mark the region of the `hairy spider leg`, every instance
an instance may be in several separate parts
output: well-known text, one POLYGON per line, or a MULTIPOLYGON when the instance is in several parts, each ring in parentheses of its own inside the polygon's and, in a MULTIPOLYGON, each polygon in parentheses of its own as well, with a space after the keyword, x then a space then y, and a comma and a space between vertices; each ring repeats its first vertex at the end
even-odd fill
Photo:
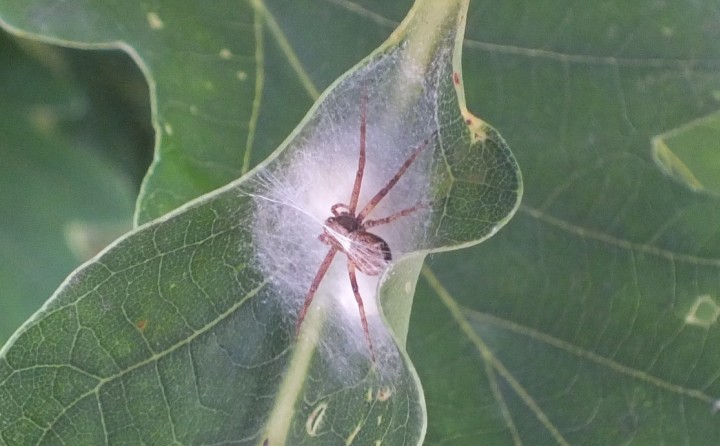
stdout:
POLYGON ((423 149, 429 145, 430 139, 436 135, 435 131, 433 135, 415 148, 411 154, 401 166, 394 176, 390 180, 367 204, 357 215, 357 217, 361 222, 372 211, 395 185, 410 166, 415 160, 423 149))
POLYGON ((370 337, 369 328, 365 312, 362 298, 359 292, 359 288, 356 275, 356 269, 354 263, 348 259, 348 271, 352 290, 354 294, 358 307, 362 325, 371 356, 372 363, 375 363, 375 355, 373 345, 370 337))
POLYGON ((362 223, 362 228, 366 229, 377 226, 390 223, 395 220, 402 217, 406 216, 420 209, 428 206, 427 203, 420 202, 413 206, 392 214, 389 216, 379 219, 367 220, 362 223))
POLYGON ((357 170, 349 205, 348 207, 351 215, 355 215, 363 177, 366 158, 366 109, 367 97, 364 91, 361 97, 361 112, 360 135, 360 151, 357 170))
POLYGON ((305 298, 304 303, 296 323, 295 338, 299 335, 300 328, 303 321, 311 304, 315 294, 323 278, 330 266, 335 255, 339 250, 335 247, 331 247, 321 264, 316 275, 311 284, 308 292, 305 298))

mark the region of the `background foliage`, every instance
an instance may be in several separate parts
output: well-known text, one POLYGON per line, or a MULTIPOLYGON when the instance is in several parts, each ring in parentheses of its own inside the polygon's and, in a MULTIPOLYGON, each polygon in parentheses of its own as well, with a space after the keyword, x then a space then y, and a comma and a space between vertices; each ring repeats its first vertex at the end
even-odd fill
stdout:
MULTIPOLYGON (((544 2, 472 2, 464 56, 464 81, 470 109, 501 131, 519 161, 525 180, 525 202, 515 219, 492 239, 472 249, 433 256, 417 290, 408 349, 424 385, 429 415, 427 444, 716 444, 720 431, 712 406, 719 394, 720 359, 716 351, 719 290, 718 203, 707 173, 693 175, 695 152, 686 147, 703 147, 711 161, 718 147, 704 142, 708 131, 717 127, 716 111, 720 94, 720 17, 717 2, 654 2, 572 4, 544 2), (652 157, 659 140, 667 145, 662 170, 652 157)), ((70 236, 73 222, 100 235, 121 233, 115 224, 131 221, 132 203, 150 150, 148 101, 128 58, 117 54, 62 50, 4 36, 2 46, 2 106, 0 178, 2 315, 0 325, 6 338, 40 304, 91 249, 70 236)), ((184 71, 184 57, 199 57, 196 45, 211 38, 199 31, 153 43, 155 49, 170 48, 177 58, 164 75, 187 88, 187 98, 202 99, 211 113, 194 113, 188 102, 172 101, 155 115, 208 123, 222 141, 216 153, 200 153, 188 159, 169 152, 169 168, 153 171, 172 180, 199 173, 192 190, 176 194, 179 199, 219 186, 259 161, 282 140, 325 86, 384 40, 410 7, 409 2, 327 0, 319 2, 266 2, 272 19, 254 23, 251 5, 193 12, 198 23, 224 17, 220 32, 237 33, 233 54, 246 54, 231 75, 246 76, 247 89, 230 92, 192 84, 193 73, 184 71), (257 88, 263 89, 259 116, 253 126, 248 125, 257 88), (250 127, 255 128, 252 151, 247 150, 250 127)), ((141 221, 171 204, 171 193, 142 198, 141 221)), ((133 34, 131 24, 147 28, 147 10, 113 19, 117 29, 133 34)), ((168 150, 193 136, 160 127, 168 150)), ((0 2, 0 17, 14 7, 0 2)), ((54 21, 39 16, 38 23, 48 26, 54 21)), ((52 16, 62 28, 63 14, 52 16)), ((152 90, 162 98, 161 83, 152 90)))

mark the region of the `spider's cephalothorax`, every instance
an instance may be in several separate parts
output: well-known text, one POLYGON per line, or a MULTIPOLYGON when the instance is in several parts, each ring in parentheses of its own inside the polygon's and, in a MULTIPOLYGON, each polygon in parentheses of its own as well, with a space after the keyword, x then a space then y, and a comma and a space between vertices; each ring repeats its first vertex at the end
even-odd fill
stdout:
POLYGON ((360 119, 360 153, 349 205, 339 203, 331 206, 331 216, 325 220, 323 232, 318 239, 331 247, 320 265, 307 293, 296 324, 296 336, 319 286, 338 251, 347 255, 347 268, 351 287, 357 303, 364 332, 373 362, 375 357, 362 298, 359 291, 356 273, 356 269, 367 275, 376 276, 382 273, 393 259, 388 243, 380 237, 367 231, 372 227, 390 223, 397 219, 408 215, 427 205, 422 203, 396 212, 386 217, 375 219, 367 219, 368 216, 395 185, 425 147, 429 145, 430 137, 416 147, 385 186, 378 191, 358 213, 358 201, 364 173, 366 153, 366 125, 365 106, 366 98, 362 97, 360 119))

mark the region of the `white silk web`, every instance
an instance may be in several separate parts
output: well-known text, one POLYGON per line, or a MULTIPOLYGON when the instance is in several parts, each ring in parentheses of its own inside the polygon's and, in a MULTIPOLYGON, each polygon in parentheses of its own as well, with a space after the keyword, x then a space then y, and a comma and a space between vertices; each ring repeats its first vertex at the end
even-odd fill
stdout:
MULTIPOLYGON (((246 183, 243 192, 253 198, 255 209, 252 227, 254 248, 259 269, 268 277, 291 317, 296 317, 321 262, 330 247, 318 239, 335 203, 349 204, 358 166, 360 143, 361 103, 365 100, 366 138, 366 161, 357 208, 358 212, 392 178, 414 149, 428 141, 427 146, 367 218, 379 219, 421 203, 429 203, 432 195, 432 175, 438 141, 433 135, 438 129, 437 109, 440 77, 446 74, 441 68, 447 66, 446 54, 439 54, 429 70, 420 68, 407 58, 402 47, 384 55, 349 75, 331 90, 287 142, 280 154, 246 183)), ((341 349, 368 354, 357 305, 349 280, 346 255, 339 251, 321 283, 313 305, 328 305, 334 320, 332 330, 344 335, 346 345, 341 349)), ((405 253, 422 248, 430 220, 431 206, 425 206, 390 223, 373 227, 368 230, 388 242, 395 261, 405 253)), ((376 293, 382 275, 372 276, 358 272, 357 278, 373 342, 380 355, 377 362, 387 362, 387 355, 397 355, 378 316, 376 293)), ((345 249, 365 249, 336 234, 345 249)), ((327 345, 333 351, 339 347, 327 345)))

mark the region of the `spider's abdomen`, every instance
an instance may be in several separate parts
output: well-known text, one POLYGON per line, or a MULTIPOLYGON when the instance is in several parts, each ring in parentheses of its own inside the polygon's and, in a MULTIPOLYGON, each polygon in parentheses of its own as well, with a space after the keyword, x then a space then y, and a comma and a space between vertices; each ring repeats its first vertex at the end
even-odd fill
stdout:
POLYGON ((372 233, 361 231, 356 231, 349 236, 352 241, 349 249, 345 250, 346 256, 355 264, 356 268, 365 274, 372 276, 380 275, 386 268, 392 259, 392 255, 388 244, 380 237, 372 233))
POLYGON ((353 263, 358 270, 367 275, 374 276, 381 274, 386 268, 392 259, 392 255, 388 244, 381 237, 363 230, 357 218, 347 214, 327 218, 324 232, 320 237, 321 241, 336 248, 347 255, 349 261, 353 263))

